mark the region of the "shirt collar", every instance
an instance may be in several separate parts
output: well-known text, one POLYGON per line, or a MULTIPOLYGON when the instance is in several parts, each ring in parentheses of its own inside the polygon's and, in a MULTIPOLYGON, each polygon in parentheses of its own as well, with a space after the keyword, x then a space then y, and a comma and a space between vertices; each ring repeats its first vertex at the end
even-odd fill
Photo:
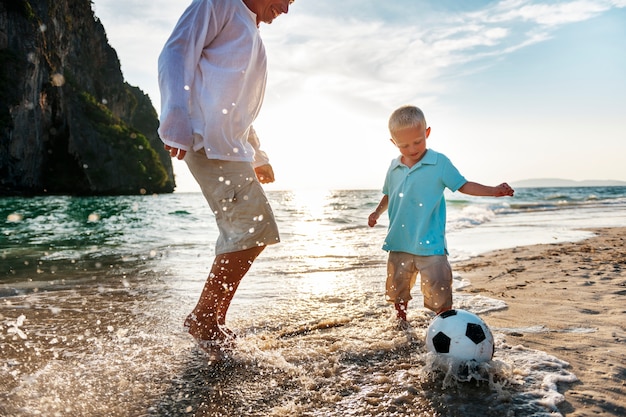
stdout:
MULTIPOLYGON (((437 153, 429 148, 421 160, 411 168, 411 170, 424 165, 432 165, 436 164, 437 160, 437 153)), ((402 154, 392 161, 392 168, 396 168, 400 166, 407 167, 401 162, 402 154)))
POLYGON ((257 27, 260 26, 256 23, 257 15, 257 14, 250 9, 249 9, 247 5, 242 1, 242 3, 248 14, 253 22, 257 27))

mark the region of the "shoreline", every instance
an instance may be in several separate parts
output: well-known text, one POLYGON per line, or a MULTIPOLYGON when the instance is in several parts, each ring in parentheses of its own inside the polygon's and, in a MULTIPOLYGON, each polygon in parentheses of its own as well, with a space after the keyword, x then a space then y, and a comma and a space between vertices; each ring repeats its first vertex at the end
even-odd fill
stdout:
POLYGON ((458 291, 480 294, 507 302, 507 308, 483 314, 483 318, 494 331, 506 334, 506 343, 543 351, 569 363, 571 371, 580 381, 558 387, 566 399, 557 407, 564 416, 579 417, 593 415, 626 415, 626 252, 624 245, 626 238, 626 227, 591 229, 596 236, 581 241, 524 246, 493 251, 454 264, 452 268, 471 283, 458 291))

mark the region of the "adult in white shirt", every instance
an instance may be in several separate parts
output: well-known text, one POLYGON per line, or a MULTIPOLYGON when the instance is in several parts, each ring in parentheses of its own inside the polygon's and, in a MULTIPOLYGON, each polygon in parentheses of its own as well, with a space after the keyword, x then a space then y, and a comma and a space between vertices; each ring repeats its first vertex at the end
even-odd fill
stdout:
POLYGON ((274 174, 266 154, 259 149, 259 141, 252 126, 263 101, 267 75, 266 54, 258 29, 260 22, 269 24, 279 15, 287 13, 293 0, 194 0, 180 18, 159 57, 159 83, 161 94, 161 110, 159 134, 171 156, 186 162, 215 215, 220 234, 216 243, 216 257, 197 304, 183 324, 203 349, 213 355, 221 355, 224 347, 230 345, 235 336, 225 325, 226 314, 239 283, 266 245, 279 242, 279 234, 271 208, 260 184, 274 182, 274 174))

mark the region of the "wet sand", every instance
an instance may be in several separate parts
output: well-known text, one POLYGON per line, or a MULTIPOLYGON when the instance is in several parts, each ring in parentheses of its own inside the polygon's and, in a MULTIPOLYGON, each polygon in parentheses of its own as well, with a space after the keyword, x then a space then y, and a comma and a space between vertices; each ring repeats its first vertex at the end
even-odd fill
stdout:
POLYGON ((503 300, 508 304, 508 308, 481 316, 495 331, 506 333, 507 343, 544 351, 568 362, 579 381, 558 388, 565 396, 565 402, 559 405, 560 412, 567 416, 626 416, 626 250, 625 245, 626 227, 593 229, 597 236, 580 242, 528 246, 492 252, 455 265, 454 270, 472 283, 464 291, 503 300))
MULTIPOLYGON (((430 316, 416 306, 410 313, 412 329, 399 332, 386 317, 393 314, 375 286, 348 303, 335 303, 340 315, 331 322, 300 314, 305 319, 282 323, 279 317, 244 324, 235 358, 220 367, 211 367, 179 326, 188 310, 172 292, 168 277, 134 264, 92 274, 77 273, 82 279, 46 285, 46 289, 0 299, 0 415, 151 416, 213 416, 236 415, 265 416, 300 415, 411 415, 449 417, 479 415, 488 417, 541 415, 529 399, 517 403, 512 397, 529 389, 508 384, 503 395, 486 385, 466 384, 455 390, 441 389, 441 382, 426 371, 423 338, 430 316)), ((452 266, 472 284, 461 291, 506 301, 508 308, 481 315, 497 334, 504 334, 508 346, 524 345, 568 362, 580 381, 558 385, 566 400, 558 405, 560 413, 567 416, 626 416, 626 342, 625 317, 626 279, 625 228, 595 230, 599 237, 575 243, 531 246, 493 252, 452 266)), ((71 278, 70 269, 53 275, 71 278)))

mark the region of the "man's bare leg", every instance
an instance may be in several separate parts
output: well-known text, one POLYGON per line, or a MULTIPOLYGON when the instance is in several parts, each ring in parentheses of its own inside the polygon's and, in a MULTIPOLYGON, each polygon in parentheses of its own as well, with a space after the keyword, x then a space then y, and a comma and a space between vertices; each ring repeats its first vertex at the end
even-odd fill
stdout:
POLYGON ((224 328, 227 310, 242 279, 248 271, 256 258, 264 250, 264 245, 245 250, 217 255, 198 302, 194 309, 185 320, 185 325, 192 336, 199 341, 208 341, 223 342, 228 338, 233 337, 231 332, 224 328))

